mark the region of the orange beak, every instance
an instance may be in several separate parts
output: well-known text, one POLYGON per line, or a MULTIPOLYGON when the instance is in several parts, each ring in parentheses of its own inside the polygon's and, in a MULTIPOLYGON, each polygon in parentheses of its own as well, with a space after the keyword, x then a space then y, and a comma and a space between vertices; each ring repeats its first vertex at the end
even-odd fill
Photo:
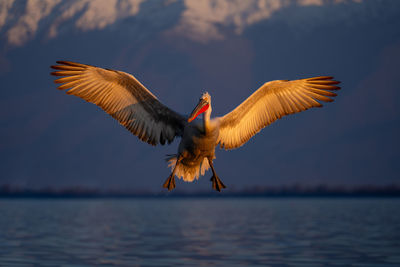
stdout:
POLYGON ((192 112, 188 119, 189 124, 191 122, 198 116, 204 112, 209 108, 209 104, 206 100, 202 99, 201 98, 199 102, 192 112))

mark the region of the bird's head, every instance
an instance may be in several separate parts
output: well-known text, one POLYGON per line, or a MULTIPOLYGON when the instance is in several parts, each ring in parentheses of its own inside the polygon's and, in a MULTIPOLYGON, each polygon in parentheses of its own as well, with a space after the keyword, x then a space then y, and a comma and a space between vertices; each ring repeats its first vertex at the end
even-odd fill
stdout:
POLYGON ((196 117, 205 112, 210 108, 211 104, 211 96, 207 93, 209 92, 206 92, 202 94, 197 105, 189 116, 188 121, 189 122, 193 121, 196 117))

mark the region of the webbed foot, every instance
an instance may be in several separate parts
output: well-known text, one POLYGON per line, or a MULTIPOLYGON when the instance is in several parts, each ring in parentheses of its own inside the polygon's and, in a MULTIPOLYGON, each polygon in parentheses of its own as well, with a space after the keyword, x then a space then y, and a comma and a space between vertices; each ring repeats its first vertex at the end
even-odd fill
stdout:
POLYGON ((223 184, 223 183, 219 178, 218 176, 214 175, 213 175, 210 180, 211 182, 212 180, 212 188, 215 190, 220 192, 221 190, 222 189, 227 187, 223 184))
POLYGON ((173 190, 176 186, 175 183, 175 179, 174 175, 171 174, 167 179, 163 185, 163 187, 168 189, 168 191, 169 191, 173 190))

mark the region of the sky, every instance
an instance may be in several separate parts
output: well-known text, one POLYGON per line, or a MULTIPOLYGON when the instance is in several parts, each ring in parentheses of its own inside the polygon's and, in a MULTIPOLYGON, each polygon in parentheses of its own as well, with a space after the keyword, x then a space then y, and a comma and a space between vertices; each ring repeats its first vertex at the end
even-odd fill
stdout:
MULTIPOLYGON (((297 79, 330 74, 341 82, 342 89, 333 103, 328 103, 321 109, 313 109, 281 119, 264 129, 241 148, 232 151, 216 150, 215 169, 230 191, 256 186, 305 185, 342 185, 347 186, 400 184, 399 144, 400 128, 400 111, 397 103, 400 99, 398 80, 400 65, 400 0, 250 0, 246 1, 206 0, 171 1, 133 0, 20 1, 2 0, 0 6, 0 183, 31 188, 83 186, 102 189, 163 191, 162 185, 170 172, 164 159, 166 154, 176 153, 179 139, 168 146, 153 147, 143 143, 96 106, 57 90, 49 73, 56 60, 68 60, 131 73, 169 107, 183 114, 190 113, 202 93, 207 90, 212 96, 213 116, 221 116, 232 110, 264 83, 272 80, 297 79)), ((212 190, 208 173, 192 184, 179 180, 176 187, 182 190, 212 190)))

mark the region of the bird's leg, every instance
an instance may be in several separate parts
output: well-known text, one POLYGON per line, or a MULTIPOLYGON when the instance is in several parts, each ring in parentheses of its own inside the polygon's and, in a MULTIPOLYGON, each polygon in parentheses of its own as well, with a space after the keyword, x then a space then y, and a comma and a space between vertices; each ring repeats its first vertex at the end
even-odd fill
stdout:
POLYGON ((168 177, 163 185, 163 187, 168 189, 168 191, 169 191, 173 190, 176 186, 175 181, 175 175, 176 169, 181 160, 181 158, 179 155, 173 170, 169 177, 168 177))
POLYGON ((215 190, 220 192, 222 190, 220 189, 226 188, 226 187, 222 182, 217 175, 213 166, 212 159, 208 158, 208 161, 213 173, 213 175, 210 180, 212 181, 212 188, 215 190))

